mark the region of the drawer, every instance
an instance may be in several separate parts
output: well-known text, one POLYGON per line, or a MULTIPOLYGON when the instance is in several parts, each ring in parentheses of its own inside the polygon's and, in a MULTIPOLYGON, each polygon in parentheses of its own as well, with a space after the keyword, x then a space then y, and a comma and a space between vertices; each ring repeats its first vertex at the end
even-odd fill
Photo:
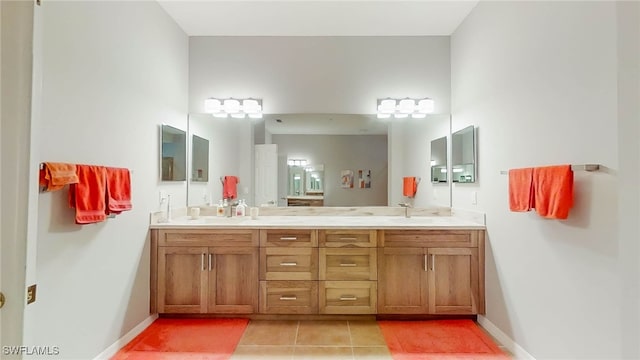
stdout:
POLYGON ((319 235, 318 233, 320 247, 377 247, 377 230, 319 230, 319 235))
POLYGON ((244 229, 210 230, 212 229, 191 229, 189 230, 159 230, 158 235, 158 246, 223 246, 246 247, 258 247, 259 234, 258 230, 244 229))
POLYGON ((319 248, 319 280, 377 280, 377 248, 319 248))
POLYGON ((381 236, 380 243, 380 247, 478 247, 478 232, 484 230, 385 230, 381 236))
POLYGON ((298 229, 273 229, 264 230, 260 230, 260 247, 271 247, 275 246, 282 247, 318 247, 317 235, 317 230, 305 229, 300 230, 298 229))
POLYGON ((280 247, 268 247, 266 248, 260 248, 260 280, 317 280, 318 272, 318 248, 280 247))
POLYGON ((313 314, 317 313, 318 305, 318 281, 260 281, 260 313, 269 314, 313 314))
POLYGON ((319 281, 319 314, 375 314, 377 309, 376 303, 377 299, 377 281, 319 281))

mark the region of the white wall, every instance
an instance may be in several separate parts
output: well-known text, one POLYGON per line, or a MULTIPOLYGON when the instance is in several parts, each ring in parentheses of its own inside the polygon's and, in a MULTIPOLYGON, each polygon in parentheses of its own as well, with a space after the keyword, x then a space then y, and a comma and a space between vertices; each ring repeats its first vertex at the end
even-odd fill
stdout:
MULTIPOLYGON (((387 156, 387 137, 383 135, 281 135, 273 134, 271 142, 278 145, 278 156, 285 159, 289 158, 306 159, 310 165, 324 164, 324 206, 387 206, 387 179, 388 175, 387 156), (371 188, 358 189, 358 170, 371 170, 371 188), (342 188, 340 182, 340 175, 342 170, 352 170, 354 174, 354 188, 342 188)), ((279 169, 278 176, 279 180, 279 198, 287 196, 288 168, 284 166, 279 169)))
MULTIPOLYGON (((621 325, 621 289, 630 285, 621 281, 621 274, 626 272, 620 253, 631 236, 637 243, 639 235, 637 226, 620 232, 618 218, 630 208, 637 224, 638 215, 637 204, 620 208, 619 178, 630 156, 618 154, 618 147, 638 149, 627 142, 638 139, 618 138, 618 83, 616 2, 481 2, 452 36, 452 103, 453 131, 471 124, 478 126, 479 174, 477 184, 457 184, 453 190, 453 207, 485 210, 489 235, 486 274, 487 318, 535 358, 621 358, 622 338, 631 327, 621 325), (566 163, 578 164, 593 163, 603 164, 603 171, 595 173, 579 172, 575 174, 575 205, 567 221, 545 220, 533 213, 513 213, 508 210, 508 178, 499 171, 511 168, 566 163), (478 206, 470 205, 471 191, 478 191, 478 206)), ((634 191, 637 199, 638 167, 626 175, 636 180, 634 191)), ((626 118, 625 127, 633 127, 631 118, 626 118)), ((631 256, 637 265, 637 253, 631 256)), ((633 332, 637 343, 637 327, 633 332)))
POLYGON ((132 171, 132 210, 99 224, 79 226, 74 224, 73 213, 67 206, 65 191, 38 194, 38 217, 37 253, 27 265, 36 275, 28 281, 38 284, 37 301, 27 307, 25 325, 25 345, 55 345, 60 347, 59 359, 91 359, 149 316, 149 254, 148 227, 149 213, 158 208, 158 190, 163 189, 171 193, 174 207, 186 204, 186 183, 159 184, 160 124, 164 123, 187 130, 188 38, 155 2, 43 2, 43 40, 42 115, 33 122, 32 135, 37 147, 31 167, 36 168, 39 162, 54 161, 126 167, 132 171))
POLYGON ((189 113, 204 113, 204 99, 211 97, 262 97, 265 113, 340 113, 370 114, 375 113, 376 99, 387 97, 430 97, 434 99, 437 113, 449 113, 450 97, 449 36, 433 37, 190 37, 190 60, 189 113))

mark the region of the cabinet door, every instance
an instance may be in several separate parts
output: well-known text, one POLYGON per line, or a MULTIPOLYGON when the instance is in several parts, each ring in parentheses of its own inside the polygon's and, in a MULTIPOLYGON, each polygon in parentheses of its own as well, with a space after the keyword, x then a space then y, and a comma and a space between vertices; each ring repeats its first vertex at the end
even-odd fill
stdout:
POLYGON ((205 313, 207 309, 207 282, 208 274, 206 270, 207 261, 206 256, 208 248, 204 247, 158 247, 158 313, 205 313))
POLYGON ((426 248, 379 248, 378 253, 378 314, 424 314, 428 312, 426 248))
POLYGON ((429 260, 429 314, 477 314, 478 305, 479 283, 478 268, 478 248, 428 248, 429 260))
POLYGON ((241 313, 248 314, 258 312, 258 248, 248 247, 215 247, 209 248, 210 260, 209 271, 208 313, 241 313))

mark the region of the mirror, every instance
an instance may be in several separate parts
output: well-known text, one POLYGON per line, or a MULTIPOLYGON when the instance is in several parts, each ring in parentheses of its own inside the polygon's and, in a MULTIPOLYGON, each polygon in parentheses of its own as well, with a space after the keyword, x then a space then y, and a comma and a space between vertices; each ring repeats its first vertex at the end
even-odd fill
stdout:
POLYGON ((475 140, 475 128, 473 125, 452 133, 452 181, 460 183, 474 183, 476 180, 476 171, 475 140))
POLYGON ((186 132, 168 125, 162 125, 161 132, 161 181, 186 181, 186 132))
POLYGON ((445 136, 431 141, 431 179, 433 183, 447 183, 447 137, 445 136))
POLYGON ((305 189, 306 187, 305 193, 308 195, 323 195, 324 169, 324 165, 311 165, 306 167, 305 168, 305 175, 306 179, 305 184, 306 184, 305 189))
POLYGON ((304 167, 295 165, 289 165, 289 172, 288 179, 289 177, 288 196, 300 196, 304 195, 304 173, 305 175, 304 167))
POLYGON ((209 170, 209 141, 196 135, 192 135, 191 171, 192 174, 191 181, 198 182, 208 182, 209 170))
POLYGON ((227 174, 239 174, 242 195, 250 206, 259 206, 266 201, 256 203, 254 197, 265 184, 264 175, 257 179, 255 173, 262 156, 255 152, 257 144, 274 144, 276 159, 270 167, 276 175, 267 177, 276 181, 275 197, 279 206, 287 206, 287 197, 296 192, 304 193, 318 191, 326 206, 395 206, 399 203, 410 201, 415 207, 450 206, 450 181, 433 184, 426 178, 431 178, 430 153, 431 139, 447 138, 447 159, 451 161, 450 144, 450 114, 433 114, 421 119, 379 119, 373 114, 292 114, 264 114, 262 119, 226 119, 214 118, 209 114, 189 114, 189 135, 196 134, 209 140, 209 183, 187 182, 189 206, 201 204, 203 196, 209 194, 214 203, 220 197, 221 189, 219 182, 211 180, 227 174), (319 180, 311 181, 311 174, 294 171, 301 179, 294 179, 289 172, 288 159, 304 159, 311 165, 322 165, 322 170, 316 169, 319 180), (416 198, 407 200, 402 194, 402 176, 416 176, 425 180, 420 184, 416 198), (351 171, 354 179, 352 187, 342 187, 341 176, 342 171, 351 171))

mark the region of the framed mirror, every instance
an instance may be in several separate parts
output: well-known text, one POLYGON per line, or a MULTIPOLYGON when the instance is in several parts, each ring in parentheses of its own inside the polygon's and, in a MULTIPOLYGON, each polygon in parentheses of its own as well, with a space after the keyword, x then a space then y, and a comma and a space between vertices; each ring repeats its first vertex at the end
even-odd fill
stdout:
POLYGON ((447 138, 448 137, 444 136, 431 141, 431 158, 430 162, 431 166, 431 181, 434 183, 445 183, 448 181, 447 172, 447 138))
POLYGON ((288 180, 289 178, 288 195, 291 196, 304 196, 305 176, 305 171, 304 167, 296 165, 289 165, 289 171, 288 180))
POLYGON ((186 161, 187 157, 186 150, 186 131, 167 125, 162 125, 161 130, 161 181, 186 181, 186 161))
POLYGON ((459 183, 474 183, 476 180, 476 158, 475 127, 472 125, 457 131, 452 134, 452 181, 459 183))
POLYGON ((306 177, 305 186, 305 195, 323 195, 324 191, 323 189, 324 179, 324 165, 320 164, 321 165, 310 165, 305 167, 305 179, 306 177))
POLYGON ((209 172, 209 141, 206 139, 196 135, 192 135, 191 170, 191 181, 196 182, 208 182, 209 172))

